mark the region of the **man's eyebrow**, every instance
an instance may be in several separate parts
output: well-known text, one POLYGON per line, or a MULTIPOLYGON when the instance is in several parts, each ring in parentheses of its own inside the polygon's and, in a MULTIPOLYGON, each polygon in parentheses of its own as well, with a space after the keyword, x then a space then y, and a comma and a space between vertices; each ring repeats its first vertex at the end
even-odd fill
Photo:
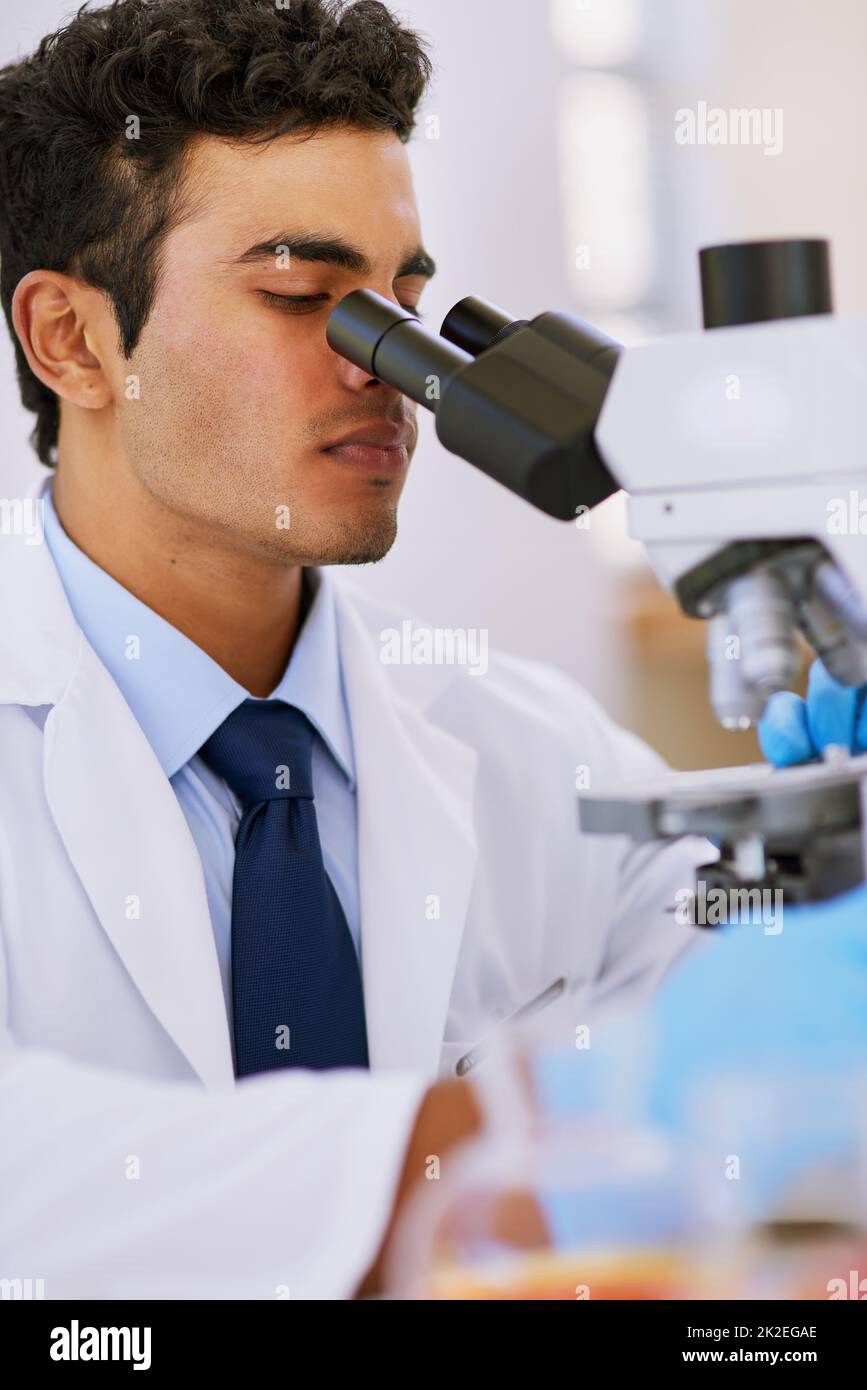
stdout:
MULTIPOLYGON (((234 260, 233 264, 244 265, 267 261, 276 262, 281 255, 289 254, 290 262, 294 259, 306 262, 315 262, 329 264, 362 276, 369 276, 372 268, 369 260, 360 249, 340 238, 331 236, 286 234, 259 242, 250 247, 234 260)), ((395 279, 417 274, 429 279, 437 272, 434 261, 423 248, 418 247, 403 260, 395 279)))

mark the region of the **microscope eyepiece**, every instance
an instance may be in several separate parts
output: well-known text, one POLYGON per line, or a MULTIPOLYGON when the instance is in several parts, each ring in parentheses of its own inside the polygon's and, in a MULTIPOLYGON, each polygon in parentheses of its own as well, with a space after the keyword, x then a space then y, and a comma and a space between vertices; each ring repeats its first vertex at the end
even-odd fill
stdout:
POLYGON ((326 330, 327 340, 332 349, 366 371, 374 375, 374 361, 377 347, 386 333, 402 322, 410 321, 419 322, 415 316, 371 290, 358 290, 345 296, 331 315, 326 330))
POLYGON ((514 320, 504 311, 485 299, 475 296, 467 296, 456 304, 447 315, 440 330, 442 336, 474 357, 493 345, 503 335, 525 325, 527 320, 514 320))
POLYGON ((431 409, 435 408, 447 381, 472 360, 469 355, 423 326, 416 316, 372 290, 362 289, 345 296, 331 313, 326 329, 326 338, 331 348, 370 374, 397 388, 411 399, 431 409))

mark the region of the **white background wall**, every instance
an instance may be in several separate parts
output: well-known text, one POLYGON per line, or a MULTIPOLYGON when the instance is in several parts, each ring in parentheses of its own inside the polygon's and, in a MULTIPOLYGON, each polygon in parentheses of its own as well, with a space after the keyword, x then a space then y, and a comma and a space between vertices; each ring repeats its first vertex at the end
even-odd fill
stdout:
MULTIPOLYGON (((816 233, 832 238, 837 306, 867 312, 867 163, 866 4, 852 0, 645 0, 639 7, 644 35, 644 64, 654 72, 657 158, 652 171, 662 300, 656 307, 657 327, 699 326, 696 247, 712 241, 816 233), (703 100, 719 106, 783 107, 785 144, 777 159, 755 149, 680 147, 673 142, 674 110, 703 100)), ((558 86, 564 67, 550 32, 544 0, 408 0, 393 7, 431 40, 438 72, 423 112, 439 116, 439 139, 425 139, 425 120, 412 151, 427 243, 440 268, 427 303, 428 322, 436 327, 447 308, 466 293, 479 293, 524 315, 555 306, 582 312, 569 279, 571 249, 563 229, 557 141, 558 86)), ((617 713, 628 707, 620 681, 617 546, 542 517, 441 449, 427 420, 403 507, 400 539, 386 562, 359 575, 363 583, 441 625, 488 627, 492 644, 552 661, 577 675, 617 713)), ((28 420, 18 406, 10 349, 0 345, 0 495, 15 495, 26 473, 28 420)), ((0 10, 0 61, 27 50, 73 8, 62 0, 4 0, 0 10)), ((626 0, 594 0, 594 9, 626 0)))

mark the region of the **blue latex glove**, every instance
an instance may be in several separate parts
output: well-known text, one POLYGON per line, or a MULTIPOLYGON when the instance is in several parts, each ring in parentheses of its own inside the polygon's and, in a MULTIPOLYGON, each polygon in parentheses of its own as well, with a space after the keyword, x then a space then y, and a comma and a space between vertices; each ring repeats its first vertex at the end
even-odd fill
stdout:
POLYGON ((760 745, 766 758, 777 766, 787 766, 808 761, 820 755, 828 744, 841 744, 854 753, 867 751, 867 712, 865 706, 867 687, 844 687, 831 677, 822 663, 816 660, 810 669, 806 701, 792 692, 779 692, 769 699, 758 727, 760 745))
MULTIPOLYGON (((759 926, 733 925, 716 929, 673 972, 648 1008, 640 1031, 634 1024, 616 1029, 585 1052, 548 1052, 535 1058, 534 1073, 541 1110, 547 1115, 565 1118, 612 1109, 612 1095, 620 1086, 619 1117, 635 1124, 648 1124, 687 1139, 698 1116, 696 1105, 718 1081, 776 1076, 790 1088, 801 1080, 812 1084, 811 1110, 797 1112, 798 1130, 779 1145, 756 1144, 749 1164, 753 1198, 760 1207, 771 1204, 806 1167, 845 1149, 851 1141, 852 1117, 831 1100, 840 1078, 867 1076, 867 884, 826 903, 785 910, 782 933, 768 936, 759 926), (623 1073, 636 1067, 636 1048, 646 1049, 647 1075, 644 1083, 623 1091, 623 1073), (828 1082, 828 1104, 822 1103, 823 1082, 828 1082)), ((552 1194, 546 1208, 555 1241, 566 1243, 575 1236, 573 1215, 560 1195, 552 1194)))

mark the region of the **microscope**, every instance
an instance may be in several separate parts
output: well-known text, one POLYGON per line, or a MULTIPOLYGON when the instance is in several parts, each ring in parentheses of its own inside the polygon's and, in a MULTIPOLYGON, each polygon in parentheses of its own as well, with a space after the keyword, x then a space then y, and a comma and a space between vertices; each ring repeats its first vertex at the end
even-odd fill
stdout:
MULTIPOLYGON (((706 620, 710 703, 724 727, 741 730, 755 725, 770 694, 790 688, 799 668, 799 633, 835 678, 848 687, 867 683, 867 321, 832 313, 828 242, 806 239, 712 246, 699 252, 704 330, 662 338, 626 349, 570 313, 550 312, 518 320, 483 299, 468 296, 453 307, 436 335, 411 314, 370 290, 351 292, 332 312, 326 333, 332 349, 433 412, 441 444, 555 519, 572 520, 622 488, 627 493, 629 534, 643 543, 656 577, 689 617, 706 620)), ((670 774, 652 781, 594 789, 578 797, 581 830, 648 841, 699 833, 715 841, 720 858, 699 871, 711 888, 780 890, 786 903, 824 899, 866 879, 863 833, 867 759, 840 748, 814 764, 778 770, 762 765, 670 774)))

